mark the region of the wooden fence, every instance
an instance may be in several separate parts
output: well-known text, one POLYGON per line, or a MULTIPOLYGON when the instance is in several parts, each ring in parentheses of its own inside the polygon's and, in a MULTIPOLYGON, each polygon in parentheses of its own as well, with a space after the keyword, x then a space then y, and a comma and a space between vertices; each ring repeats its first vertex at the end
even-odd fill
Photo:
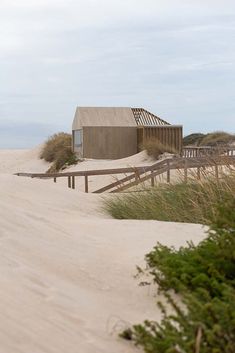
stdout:
POLYGON ((58 178, 67 178, 69 188, 75 189, 76 185, 76 177, 84 177, 85 191, 87 194, 89 190, 89 176, 113 175, 124 174, 124 177, 97 190, 93 193, 100 193, 108 191, 113 193, 123 191, 129 188, 149 180, 151 181, 151 186, 154 186, 156 177, 165 173, 166 173, 168 183, 171 179, 171 170, 183 169, 184 173, 184 181, 187 182, 188 178, 188 169, 195 168, 197 169, 197 176, 200 180, 201 174, 201 168, 212 167, 214 168, 215 176, 219 178, 219 171, 218 167, 221 165, 235 165, 235 155, 217 156, 212 157, 197 157, 185 158, 181 157, 177 158, 167 158, 157 162, 150 166, 133 167, 97 170, 78 171, 74 172, 56 173, 47 174, 43 173, 16 173, 15 175, 34 178, 49 179, 53 179, 55 183, 58 178))
POLYGON ((184 147, 182 151, 182 156, 185 158, 205 157, 208 157, 216 155, 235 156, 235 147, 220 146, 216 147, 207 146, 203 146, 201 147, 184 147))

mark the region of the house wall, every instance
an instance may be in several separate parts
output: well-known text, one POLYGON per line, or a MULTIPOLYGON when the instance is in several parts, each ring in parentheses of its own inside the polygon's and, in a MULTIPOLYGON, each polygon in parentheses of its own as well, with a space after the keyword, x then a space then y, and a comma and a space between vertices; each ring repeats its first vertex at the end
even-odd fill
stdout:
POLYGON ((173 148, 176 152, 180 154, 182 151, 183 130, 182 126, 178 125, 161 125, 163 126, 149 127, 139 127, 138 130, 137 134, 138 138, 138 151, 140 151, 145 142, 149 140, 150 139, 155 139, 162 143, 164 145, 166 145, 173 148))
POLYGON ((164 125, 166 126, 148 127, 100 127, 96 126, 88 127, 83 127, 82 132, 82 145, 78 147, 74 143, 74 130, 73 133, 73 151, 77 153, 80 157, 98 159, 117 159, 126 157, 135 154, 141 150, 144 143, 150 139, 155 139, 168 146, 172 147, 179 155, 182 151, 182 143, 183 137, 182 126, 170 125, 164 125))
POLYGON ((117 159, 126 157, 137 153, 137 127, 103 127, 93 126, 91 127, 83 127, 83 158, 106 159, 117 159))

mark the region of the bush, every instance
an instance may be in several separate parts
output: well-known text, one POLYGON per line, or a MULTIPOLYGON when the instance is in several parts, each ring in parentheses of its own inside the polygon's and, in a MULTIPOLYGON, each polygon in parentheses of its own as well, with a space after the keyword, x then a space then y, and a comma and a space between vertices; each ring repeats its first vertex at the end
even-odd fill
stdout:
POLYGON ((116 219, 148 219, 166 221, 187 222, 207 224, 213 217, 216 211, 215 206, 218 202, 223 203, 227 199, 228 195, 232 196, 235 192, 235 172, 231 169, 229 175, 224 174, 219 180, 211 176, 207 176, 202 181, 192 178, 190 182, 186 184, 183 182, 176 184, 163 184, 157 185, 149 190, 143 187, 135 192, 124 194, 113 195, 104 200, 104 206, 107 212, 116 219))
POLYGON ((124 331, 121 336, 128 339, 132 339, 137 345, 141 345, 147 353, 233 353, 235 349, 235 232, 235 199, 234 195, 222 204, 217 205, 216 218, 212 219, 208 238, 196 247, 192 245, 182 248, 178 251, 166 247, 158 246, 146 257, 149 272, 153 275, 154 281, 158 283, 160 291, 164 293, 170 304, 172 311, 170 315, 163 304, 159 303, 163 316, 163 320, 159 323, 146 320, 142 325, 137 325, 124 331), (174 290, 179 292, 184 306, 177 304, 167 290, 174 290))
MULTIPOLYGON (((181 287, 186 287, 192 291, 197 290, 201 286, 206 289, 211 296, 221 296, 221 283, 231 285, 235 287, 235 199, 233 195, 224 199, 223 206, 219 206, 220 212, 220 219, 217 213, 215 214, 216 222, 216 226, 212 223, 210 229, 209 237, 197 246, 190 243, 187 248, 183 247, 177 250, 158 244, 146 257, 149 268, 155 282, 163 289, 167 289, 173 288, 177 291, 181 291, 181 287), (227 210, 228 205, 232 208, 227 210)), ((215 208, 218 210, 218 206, 215 208)))
POLYGON ((225 132, 222 132, 218 131, 220 132, 215 132, 207 134, 200 140, 199 146, 213 146, 224 145, 228 145, 235 141, 235 136, 234 134, 230 134, 225 132))
POLYGON ((40 158, 45 160, 48 162, 54 162, 48 171, 50 173, 56 172, 65 167, 72 164, 76 164, 77 160, 75 155, 72 151, 72 136, 67 133, 60 132, 51 136, 46 142, 43 148, 41 153, 40 158))
POLYGON ((160 155, 167 152, 168 153, 176 154, 177 153, 175 149, 166 145, 163 144, 157 140, 152 138, 153 139, 149 139, 143 144, 142 149, 146 151, 148 155, 155 158, 156 159, 158 159, 160 155))
POLYGON ((194 146, 198 146, 200 142, 203 138, 205 135, 206 134, 198 133, 193 133, 189 135, 188 135, 183 138, 183 144, 184 146, 188 146, 192 145, 194 146))
POLYGON ((217 131, 219 132, 214 132, 205 134, 199 133, 195 133, 188 135, 183 138, 183 145, 186 146, 210 146, 215 147, 219 145, 228 145, 234 142, 235 142, 235 136, 234 134, 230 134, 222 131, 217 131))

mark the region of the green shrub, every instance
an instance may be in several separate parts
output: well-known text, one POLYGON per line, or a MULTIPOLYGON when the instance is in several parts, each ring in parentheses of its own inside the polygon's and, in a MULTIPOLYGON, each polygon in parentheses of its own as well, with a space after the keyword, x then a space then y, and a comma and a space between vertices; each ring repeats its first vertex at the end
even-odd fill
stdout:
POLYGON ((167 290, 173 288, 180 292, 181 286, 186 287, 191 290, 195 290, 201 287, 207 289, 211 296, 220 296, 221 282, 235 287, 235 199, 234 194, 224 199, 223 206, 219 206, 220 212, 219 218, 217 212, 213 217, 217 219, 215 227, 212 222, 209 237, 197 246, 190 243, 187 248, 183 247, 177 250, 158 244, 146 257, 149 269, 154 278, 154 281, 160 285, 160 287, 167 290), (231 209, 227 210, 229 204, 231 209))
POLYGON ((179 251, 166 247, 158 246, 146 257, 148 269, 159 286, 159 290, 164 293, 170 304, 172 311, 171 314, 162 303, 158 303, 163 317, 160 323, 146 320, 143 324, 134 326, 124 331, 120 336, 134 341, 136 345, 141 345, 147 353, 233 353, 235 349, 235 231, 235 199, 234 195, 222 204, 217 205, 216 217, 212 220, 208 238, 196 247, 191 244, 187 247, 182 247, 179 251), (177 304, 167 290, 174 290, 179 292, 184 306, 177 304))
POLYGON ((206 290, 197 292, 193 294, 187 293, 182 294, 184 303, 186 307, 186 312, 181 310, 180 306, 176 304, 172 298, 168 297, 169 302, 174 312, 172 315, 168 315, 164 307, 162 307, 163 318, 160 324, 147 320, 141 325, 134 325, 131 331, 131 339, 135 344, 143 347, 146 353, 194 353, 198 352, 203 353, 234 353, 235 343, 235 311, 234 307, 235 297, 235 292, 232 287, 224 286, 221 298, 210 297, 206 290))
POLYGON ((48 173, 56 172, 65 167, 69 165, 74 164, 78 161, 75 155, 72 151, 72 136, 67 133, 61 132, 51 136, 46 142, 41 152, 40 158, 45 160, 48 162, 53 162, 52 166, 49 168, 48 173))
POLYGON ((206 134, 198 133, 193 133, 189 135, 188 135, 183 138, 183 145, 186 146, 195 145, 193 146, 198 146, 200 142, 203 138, 205 135, 206 134))
POLYGON ((199 133, 195 133, 188 135, 183 138, 183 145, 186 146, 210 146, 215 147, 219 145, 227 145, 232 143, 235 142, 235 136, 234 134, 230 134, 222 131, 217 131, 219 132, 214 132, 205 134, 199 133))
POLYGON ((115 218, 120 219, 148 219, 166 221, 187 222, 207 224, 216 212, 215 205, 219 202, 223 203, 227 196, 235 194, 235 173, 231 169, 229 175, 223 175, 219 181, 214 177, 208 175, 203 181, 199 181, 194 177, 190 182, 186 184, 182 182, 177 184, 163 184, 157 185, 149 190, 143 187, 138 189, 138 192, 134 192, 123 194, 110 195, 104 202, 104 206, 107 212, 115 218))
POLYGON ((156 159, 158 159, 160 155, 167 152, 168 153, 176 154, 177 153, 175 149, 174 148, 167 145, 163 144, 159 141, 153 138, 151 139, 149 139, 143 144, 142 149, 146 151, 148 155, 156 159))

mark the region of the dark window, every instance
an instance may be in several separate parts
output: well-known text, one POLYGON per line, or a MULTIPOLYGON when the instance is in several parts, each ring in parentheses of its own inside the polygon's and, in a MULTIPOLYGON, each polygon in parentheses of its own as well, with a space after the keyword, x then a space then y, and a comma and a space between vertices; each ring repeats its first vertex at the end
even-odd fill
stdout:
POLYGON ((77 147, 81 147, 82 145, 82 129, 80 130, 75 130, 74 133, 74 146, 77 147))

